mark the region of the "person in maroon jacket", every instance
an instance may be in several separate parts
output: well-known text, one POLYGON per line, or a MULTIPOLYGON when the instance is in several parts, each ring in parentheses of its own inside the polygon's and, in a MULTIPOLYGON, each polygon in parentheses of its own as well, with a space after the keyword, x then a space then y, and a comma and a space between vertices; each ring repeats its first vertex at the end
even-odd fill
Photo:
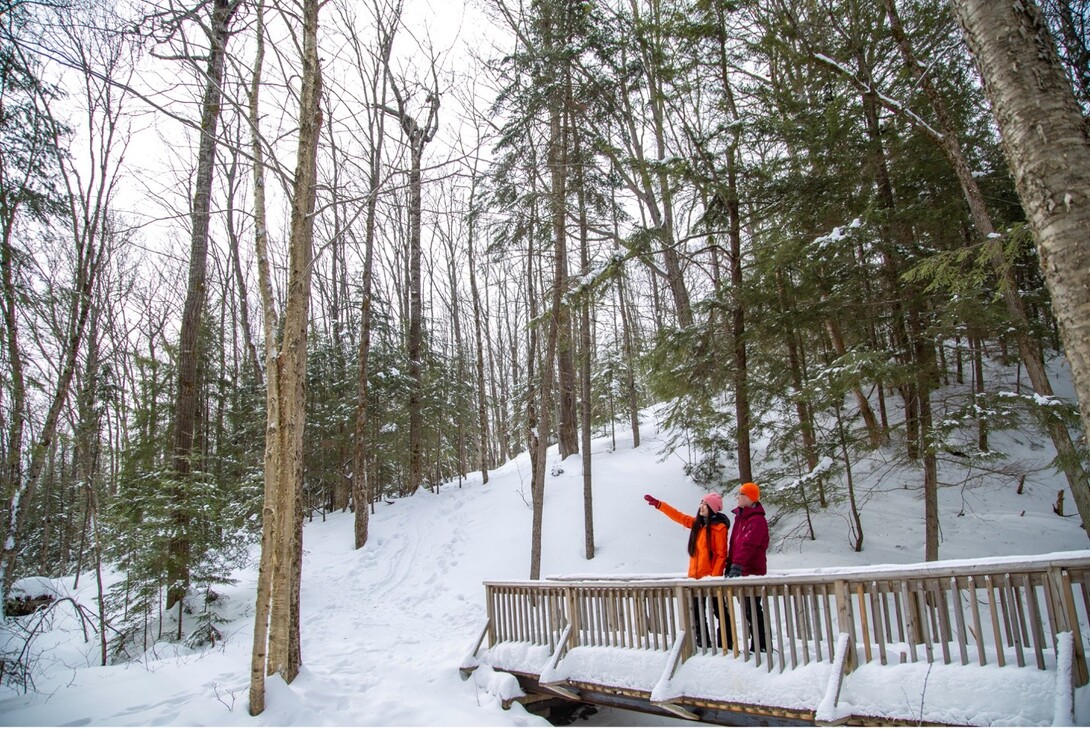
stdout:
MULTIPOLYGON (((737 499, 738 507, 731 512, 735 515, 734 527, 730 530, 730 542, 727 564, 727 577, 766 575, 766 554, 769 541, 769 531, 764 509, 760 502, 760 490, 757 484, 748 481, 740 487, 737 499)), ((758 597, 752 600, 756 608, 751 610, 751 599, 744 600, 745 616, 752 636, 756 633, 759 651, 767 651, 766 643, 763 601, 758 597)))

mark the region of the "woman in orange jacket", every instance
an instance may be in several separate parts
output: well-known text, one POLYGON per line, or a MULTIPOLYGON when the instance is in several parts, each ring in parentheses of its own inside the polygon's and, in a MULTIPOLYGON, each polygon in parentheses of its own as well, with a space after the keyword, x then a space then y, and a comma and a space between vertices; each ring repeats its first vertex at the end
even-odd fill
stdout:
MULTIPOLYGON (((726 568, 728 549, 729 520, 722 512, 723 498, 717 493, 709 493, 702 498, 695 517, 681 512, 669 504, 661 501, 648 494, 644 497, 648 504, 663 512, 669 518, 690 530, 688 545, 689 560, 688 577, 697 579, 710 576, 722 577, 726 568)), ((702 618, 706 614, 701 601, 694 598, 694 625, 712 627, 702 618)), ((716 618, 714 630, 719 643, 718 614, 718 604, 713 599, 712 604, 716 618)), ((696 645, 703 645, 703 629, 696 632, 696 645)), ((728 648, 732 641, 728 629, 728 648)))

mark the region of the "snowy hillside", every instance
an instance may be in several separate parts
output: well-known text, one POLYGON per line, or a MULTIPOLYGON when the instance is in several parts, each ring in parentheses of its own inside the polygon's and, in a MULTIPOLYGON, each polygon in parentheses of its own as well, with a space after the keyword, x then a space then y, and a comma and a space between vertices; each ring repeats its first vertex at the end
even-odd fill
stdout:
MULTIPOLYGON (((466 481, 379 506, 371 521, 369 545, 359 551, 352 550, 352 514, 338 513, 306 525, 302 597, 304 670, 292 686, 270 680, 267 712, 255 718, 246 713, 256 567, 239 572, 237 585, 223 588, 218 611, 231 621, 223 625, 224 641, 199 653, 163 643, 136 664, 97 668, 95 639, 87 642, 66 605, 36 641, 36 691, 22 696, 5 687, 0 695, 0 723, 7 725, 449 725, 548 726, 518 706, 504 712, 495 694, 509 687, 512 679, 482 667, 469 682, 459 679, 458 666, 484 621, 484 580, 528 578, 531 519, 528 460, 524 455, 492 473, 487 485, 474 473, 466 481)), ((685 476, 679 455, 661 456, 663 441, 649 416, 639 449, 631 449, 631 436, 618 434, 615 452, 608 438, 596 440, 593 449, 596 556, 591 562, 583 557, 582 475, 579 456, 551 464, 563 470, 546 482, 542 574, 682 574, 687 564, 686 532, 646 505, 642 496, 648 492, 686 511, 695 509, 703 491, 685 476)), ((1021 495, 1014 477, 1002 475, 967 481, 945 467, 941 497, 942 529, 941 558, 948 559, 1085 550, 1089 545, 1078 519, 1055 516, 1051 506, 1064 482, 1046 467, 1052 451, 1039 436, 994 434, 1018 457, 1016 471, 1027 474, 1021 495)), ((816 516, 816 541, 800 539, 792 516, 775 524, 769 570, 922 561, 923 507, 916 476, 876 460, 856 467, 865 536, 863 552, 850 552, 842 506, 816 516)), ((590 721, 599 725, 679 723, 631 713, 602 711, 590 721)), ((83 576, 78 598, 92 605, 93 580, 83 576)), ((50 583, 67 595, 72 581, 50 583)))

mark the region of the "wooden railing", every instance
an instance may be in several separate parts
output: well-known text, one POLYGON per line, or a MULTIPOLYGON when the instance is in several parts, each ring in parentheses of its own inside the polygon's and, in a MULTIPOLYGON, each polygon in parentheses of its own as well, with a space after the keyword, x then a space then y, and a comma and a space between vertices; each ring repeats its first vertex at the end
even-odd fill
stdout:
POLYGON ((831 661, 839 643, 843 677, 863 663, 933 662, 1046 668, 1046 655, 1054 668, 1062 661, 1061 636, 1071 634, 1070 669, 1075 686, 1089 683, 1083 637, 1090 623, 1090 552, 1076 552, 1005 561, 927 563, 922 565, 801 572, 731 579, 556 579, 532 582, 486 582, 488 624, 480 639, 493 647, 506 643, 536 645, 556 664, 571 648, 597 646, 670 652, 675 646, 679 663, 694 655, 731 655, 771 671, 785 672, 813 662, 831 661), (746 619, 747 609, 755 617, 763 607, 764 621, 746 619))

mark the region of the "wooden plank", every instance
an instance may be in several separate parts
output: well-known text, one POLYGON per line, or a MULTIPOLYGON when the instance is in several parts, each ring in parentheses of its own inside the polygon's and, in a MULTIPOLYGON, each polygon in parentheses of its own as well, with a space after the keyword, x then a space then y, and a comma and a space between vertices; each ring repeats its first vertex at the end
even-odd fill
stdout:
POLYGON ((736 645, 740 644, 743 660, 748 661, 750 658, 751 630, 750 621, 744 618, 748 606, 751 616, 753 607, 750 601, 750 590, 747 586, 739 589, 740 595, 740 601, 742 604, 742 615, 739 620, 741 631, 736 639, 736 645))
MULTIPOLYGON (((761 606, 761 611, 764 616, 763 624, 764 642, 765 651, 764 658, 764 664, 768 672, 772 672, 773 657, 775 654, 774 648, 776 644, 772 642, 772 610, 768 609, 768 586, 761 585, 761 606)), ((758 643, 756 647, 760 648, 762 644, 758 643)), ((762 655, 758 653, 759 659, 762 655)))
POLYGON ((964 618, 963 609, 960 590, 957 583, 957 578, 950 578, 949 582, 950 586, 951 608, 955 616, 957 639, 961 661, 961 665, 968 665, 968 661, 966 626, 964 618))
POLYGON ((1041 623, 1041 615, 1036 588, 1031 577, 1027 576, 1025 592, 1029 618, 1029 627, 1031 631, 1031 639, 1037 666, 1039 670, 1045 670, 1045 664, 1043 654, 1043 633, 1041 623))
POLYGON ((877 643, 879 655, 881 665, 888 665, 887 650, 886 651, 888 630, 887 631, 888 615, 879 596, 881 586, 876 582, 872 582, 869 596, 875 637, 877 643))
MULTIPOLYGON (((833 609, 830 605, 830 599, 835 600, 834 585, 822 584, 820 589, 821 595, 821 599, 820 603, 821 607, 820 616, 823 617, 826 639, 826 643, 830 659, 833 659, 836 642, 833 626, 833 609)), ((856 636, 853 622, 850 633, 852 640, 851 656, 856 657, 855 642, 856 636)))
POLYGON ((950 645, 951 637, 949 606, 946 597, 946 592, 938 580, 934 580, 930 583, 934 611, 937 619, 937 634, 941 642, 944 664, 949 665, 951 661, 950 645))
POLYGON ((885 641, 888 645, 894 643, 894 634, 891 620, 890 601, 896 602, 896 593, 893 584, 888 582, 883 582, 884 586, 880 593, 881 595, 881 604, 885 634, 885 641))
MULTIPOLYGON (((786 601, 786 595, 783 589, 779 588, 774 590, 772 596, 775 615, 776 634, 777 636, 776 644, 778 648, 780 668, 778 672, 782 674, 786 668, 786 654, 784 640, 784 620, 788 617, 786 601)), ((772 656, 772 644, 769 644, 770 654, 772 656)))
MULTIPOLYGON (((856 652, 855 621, 851 613, 851 601, 848 582, 844 580, 837 580, 834 584, 838 621, 838 625, 840 632, 848 636, 847 650, 843 663, 843 673, 849 673, 857 667, 858 661, 856 652)), ((836 662, 834 651, 835 643, 831 643, 830 648, 830 661, 836 662)))
POLYGON ((823 660, 821 647, 821 638, 822 618, 818 611, 814 585, 808 585, 806 594, 808 599, 809 611, 813 628, 813 633, 815 660, 820 663, 823 660))
POLYGON ((864 652, 864 662, 870 663, 872 659, 872 655, 869 634, 869 624, 866 603, 864 596, 864 585, 861 583, 856 583, 856 593, 858 604, 858 612, 860 623, 860 629, 864 652))
POLYGON ((985 577, 989 599, 989 604, 997 655, 997 665, 1002 668, 1005 664, 1005 647, 1002 639, 1001 626, 1001 622, 998 611, 996 588, 995 579, 990 575, 985 577))
MULTIPOLYGON (((1060 576, 1061 591, 1068 615, 1067 620, 1074 639, 1076 676, 1076 684, 1081 687, 1090 683, 1090 679, 1081 632, 1080 623, 1074 599, 1070 571, 1062 570, 1060 576)), ((1083 592, 1085 596, 1085 583, 1083 592)))
POLYGON ((926 662, 931 663, 934 661, 934 653, 932 641, 932 621, 931 610, 926 591, 922 583, 917 583, 913 591, 917 602, 920 608, 920 619, 918 624, 920 631, 921 642, 924 648, 926 662))
MULTIPOLYGON (((731 618, 728 602, 725 598, 723 588, 716 590, 715 599, 717 602, 719 618, 719 638, 720 654, 726 655, 728 648, 728 628, 731 618)), ((731 633, 731 643, 733 640, 733 633, 731 633)))
POLYGON ((486 617, 488 625, 488 635, 489 645, 494 645, 496 642, 496 630, 495 626, 496 618, 496 613, 495 604, 496 594, 494 589, 490 587, 486 587, 486 617))
POLYGON ((786 651, 790 650, 791 668, 795 670, 798 666, 798 655, 796 643, 798 638, 797 622, 798 616, 793 589, 789 586, 785 586, 784 590, 785 600, 784 606, 785 620, 787 631, 787 647, 781 646, 781 651, 784 655, 784 660, 786 660, 786 651))
POLYGON ((986 651, 979 605, 978 585, 976 576, 968 576, 968 591, 971 611, 973 622, 973 628, 977 649, 979 665, 983 666, 987 665, 986 651))
MULTIPOLYGON (((899 580, 889 583, 889 590, 892 594, 894 613, 897 619, 897 641, 906 646, 910 643, 906 634, 910 635, 908 620, 910 612, 905 606, 905 583, 899 580)), ((905 648, 901 648, 900 655, 900 663, 905 663, 908 659, 908 653, 905 648)), ((912 644, 912 659, 916 661, 916 645, 912 644)))
POLYGON ((919 617, 919 610, 914 590, 910 592, 908 580, 901 580, 900 589, 906 617, 906 625, 908 636, 907 642, 912 663, 918 662, 917 646, 921 632, 919 617))
POLYGON ((568 647, 570 648, 581 644, 582 628, 583 623, 579 610, 578 590, 574 589, 567 589, 565 592, 565 599, 568 611, 570 629, 568 640, 568 647))
POLYGON ((1006 591, 1009 596, 1010 610, 1010 620, 1018 667, 1025 667, 1024 642, 1024 611, 1021 596, 1017 584, 1008 572, 1005 576, 1006 591))
POLYGON ((679 585, 675 589, 674 599, 676 619, 678 626, 678 631, 674 639, 675 641, 683 635, 685 640, 680 649, 680 660, 684 660, 692 654, 693 638, 692 640, 691 612, 686 604, 688 595, 683 586, 679 585))
POLYGON ((1004 633, 1006 637, 1006 643, 1008 647, 1013 647, 1015 643, 1014 631, 1012 629, 1012 619, 1011 617, 1013 606, 1008 606, 1010 599, 1008 587, 1002 575, 996 575, 996 589, 999 599, 999 606, 1003 622, 1004 633))

